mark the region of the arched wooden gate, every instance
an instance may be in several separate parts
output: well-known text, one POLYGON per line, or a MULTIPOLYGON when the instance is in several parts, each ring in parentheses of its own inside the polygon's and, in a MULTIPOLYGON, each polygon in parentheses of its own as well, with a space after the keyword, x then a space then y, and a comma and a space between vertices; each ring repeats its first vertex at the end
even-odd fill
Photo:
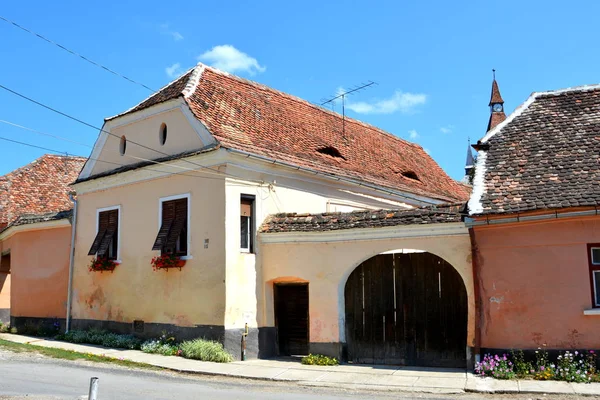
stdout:
POLYGON ((466 367, 466 344, 468 311, 466 290, 460 275, 449 263, 431 253, 402 253, 377 255, 359 265, 351 274, 345 286, 345 301, 346 335, 349 361, 359 363, 391 364, 415 366, 466 367))

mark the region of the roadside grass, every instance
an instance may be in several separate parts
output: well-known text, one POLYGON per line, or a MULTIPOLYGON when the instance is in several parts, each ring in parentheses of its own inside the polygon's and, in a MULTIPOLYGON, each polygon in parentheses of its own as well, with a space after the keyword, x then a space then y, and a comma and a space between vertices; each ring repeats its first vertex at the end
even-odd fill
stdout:
POLYGON ((28 344, 17 343, 1 339, 0 340, 0 348, 14 352, 20 353, 25 352, 34 352, 46 356, 59 359, 70 360, 85 360, 94 362, 105 363, 131 368, 140 368, 152 370, 164 370, 162 368, 147 364, 130 361, 113 357, 102 355, 96 355, 89 353, 84 353, 68 350, 54 348, 50 348, 28 344))

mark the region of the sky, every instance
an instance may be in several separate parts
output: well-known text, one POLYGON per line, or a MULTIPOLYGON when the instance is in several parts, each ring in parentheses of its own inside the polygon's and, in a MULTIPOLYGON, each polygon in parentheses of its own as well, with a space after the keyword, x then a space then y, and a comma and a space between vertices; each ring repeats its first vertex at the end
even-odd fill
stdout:
MULTIPOLYGON (((453 179, 463 178, 468 138, 474 141, 484 136, 488 120, 493 67, 508 115, 533 92, 600 82, 598 30, 590 16, 600 15, 600 1, 523 1, 324 1, 182 2, 146 1, 56 1, 5 2, 0 8, 0 15, 155 90, 200 61, 316 103, 369 80, 378 83, 347 98, 346 114, 421 145, 453 179)), ((99 128, 104 118, 120 113, 147 97, 151 92, 0 20, 0 84, 99 128)), ((29 143, 70 154, 88 156, 100 131, 49 111, 0 88, 0 133, 0 137, 29 143), (68 139, 64 141, 19 128, 15 124, 68 139)), ((5 174, 48 152, 0 140, 0 174, 5 174)))

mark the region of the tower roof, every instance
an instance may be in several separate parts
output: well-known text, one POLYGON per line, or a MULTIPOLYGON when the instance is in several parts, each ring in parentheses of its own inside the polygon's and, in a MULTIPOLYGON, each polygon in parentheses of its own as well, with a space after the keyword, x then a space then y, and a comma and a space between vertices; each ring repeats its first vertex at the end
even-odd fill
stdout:
POLYGON ((497 82, 494 78, 492 85, 492 88, 490 101, 488 105, 490 106, 493 104, 498 103, 503 104, 504 102, 501 96, 498 86, 497 82))
POLYGON ((468 144, 467 153, 465 167, 466 168, 472 168, 474 165, 474 159, 473 157, 470 143, 468 144))

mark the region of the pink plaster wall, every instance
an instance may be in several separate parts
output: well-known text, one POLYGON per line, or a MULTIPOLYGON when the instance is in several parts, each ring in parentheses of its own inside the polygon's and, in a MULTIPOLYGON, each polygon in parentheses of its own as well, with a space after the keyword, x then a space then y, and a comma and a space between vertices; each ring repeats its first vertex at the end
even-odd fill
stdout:
POLYGON ((11 250, 11 277, 10 300, 11 316, 18 317, 66 318, 66 309, 69 263, 69 253, 71 237, 71 228, 69 226, 42 230, 18 232, 1 243, 2 250, 11 250))
POLYGON ((600 315, 586 316, 583 311, 590 308, 592 303, 587 252, 587 243, 600 243, 600 216, 575 219, 475 227, 475 239, 478 250, 477 258, 480 265, 481 311, 480 317, 481 347, 509 349, 513 348, 534 349, 545 343, 550 348, 600 348, 600 315))

